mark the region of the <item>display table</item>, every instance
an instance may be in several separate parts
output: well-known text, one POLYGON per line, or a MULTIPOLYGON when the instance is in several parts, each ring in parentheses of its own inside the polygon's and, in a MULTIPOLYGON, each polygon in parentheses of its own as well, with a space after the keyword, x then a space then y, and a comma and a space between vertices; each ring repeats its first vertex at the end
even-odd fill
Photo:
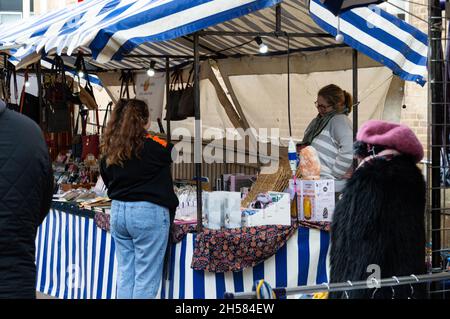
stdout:
MULTIPOLYGON (((74 206, 68 210, 55 204, 38 231, 36 242, 37 288, 39 292, 63 299, 116 299, 116 289, 117 267, 114 243, 110 234, 95 225, 93 212, 77 210, 74 206)), ((172 246, 168 281, 166 279, 157 297, 173 299, 183 299, 222 298, 225 291, 234 292, 251 292, 254 280, 263 278, 274 287, 294 287, 301 285, 327 282, 328 274, 328 261, 329 233, 324 231, 300 227, 282 248, 273 256, 252 268, 247 268, 239 272, 215 273, 192 270, 191 264, 196 234, 187 234, 182 241, 172 246)))

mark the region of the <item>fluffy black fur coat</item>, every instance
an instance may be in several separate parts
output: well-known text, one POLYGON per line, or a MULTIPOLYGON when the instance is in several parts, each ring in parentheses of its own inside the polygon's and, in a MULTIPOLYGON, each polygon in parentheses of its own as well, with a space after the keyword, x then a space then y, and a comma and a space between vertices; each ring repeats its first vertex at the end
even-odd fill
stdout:
MULTIPOLYGON (((371 274, 367 269, 369 265, 375 264, 380 266, 381 278, 388 278, 394 276, 408 276, 412 274, 424 274, 426 270, 425 265, 425 227, 424 223, 425 199, 425 181, 420 171, 412 159, 402 154, 389 161, 381 158, 376 159, 355 171, 343 192, 343 197, 337 204, 331 230, 330 270, 332 283, 351 281, 367 280, 371 274)), ((371 298, 374 293, 373 289, 348 291, 349 298, 371 298)), ((395 298, 407 298, 411 296, 411 287, 407 285, 395 288, 395 298)), ((392 288, 384 288, 376 291, 373 298, 392 298, 392 288)), ((423 287, 414 285, 414 298, 423 298, 423 287)), ((346 298, 344 293, 331 293, 329 298, 346 298)))

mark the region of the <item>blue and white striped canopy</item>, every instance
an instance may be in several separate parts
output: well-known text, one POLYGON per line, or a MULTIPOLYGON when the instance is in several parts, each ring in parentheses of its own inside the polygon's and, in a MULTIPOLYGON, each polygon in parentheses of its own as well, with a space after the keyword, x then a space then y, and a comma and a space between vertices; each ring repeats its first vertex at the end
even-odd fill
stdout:
POLYGON ((81 47, 89 48, 95 60, 100 63, 106 63, 112 60, 121 60, 125 54, 129 53, 138 46, 145 43, 168 41, 253 12, 279 3, 282 0, 89 0, 80 4, 45 15, 29 22, 25 22, 10 30, 0 33, 0 41, 2 45, 21 44, 26 45, 16 51, 12 62, 16 65, 25 58, 33 54, 57 52, 58 56, 63 53, 71 54, 81 47))
POLYGON ((344 37, 344 42, 348 45, 365 54, 393 70, 394 74, 400 76, 403 80, 414 81, 422 85, 425 84, 427 72, 428 42, 428 36, 407 23, 396 17, 375 6, 368 8, 356 8, 341 14, 339 19, 333 13, 326 9, 320 0, 311 0, 310 5, 311 16, 318 25, 332 35, 336 36, 338 32, 338 22, 340 25, 340 32, 344 37))
MULTIPOLYGON (((291 33, 305 33, 311 36, 290 38, 291 49, 296 51, 315 50, 339 46, 332 37, 323 37, 328 34, 336 35, 338 18, 324 7, 320 0, 311 0, 309 9, 305 0, 88 0, 83 3, 16 24, 0 33, 0 46, 23 46, 14 51, 9 50, 13 55, 10 60, 19 68, 35 62, 45 55, 62 54, 71 55, 77 51, 93 55, 85 59, 95 70, 140 69, 149 68, 149 55, 193 56, 192 40, 188 35, 198 30, 250 32, 274 32, 276 25, 274 4, 282 3, 282 30, 291 33)), ((410 25, 376 7, 354 9, 341 14, 341 31, 344 35, 345 43, 390 68, 403 79, 420 83, 425 83, 427 59, 427 36, 410 25)), ((201 38, 200 54, 213 56, 218 52, 224 57, 232 57, 257 54, 258 45, 247 36, 239 35, 228 36, 208 35, 201 38)), ((270 53, 281 53, 287 50, 286 38, 264 38, 270 53)), ((65 56, 66 65, 73 66, 75 57, 65 56)), ((171 67, 187 60, 181 58, 170 60, 171 67)), ((157 59, 157 68, 164 69, 164 60, 157 59)))

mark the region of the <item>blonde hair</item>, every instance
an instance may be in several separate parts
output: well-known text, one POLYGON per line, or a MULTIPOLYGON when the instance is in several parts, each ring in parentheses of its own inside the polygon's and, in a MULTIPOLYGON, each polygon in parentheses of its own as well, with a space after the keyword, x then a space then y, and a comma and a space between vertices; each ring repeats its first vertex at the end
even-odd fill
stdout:
POLYGON ((351 112, 353 104, 353 100, 351 94, 343 90, 335 84, 331 84, 324 87, 319 90, 318 95, 322 97, 331 105, 333 105, 334 109, 339 112, 346 112, 347 114, 351 112))

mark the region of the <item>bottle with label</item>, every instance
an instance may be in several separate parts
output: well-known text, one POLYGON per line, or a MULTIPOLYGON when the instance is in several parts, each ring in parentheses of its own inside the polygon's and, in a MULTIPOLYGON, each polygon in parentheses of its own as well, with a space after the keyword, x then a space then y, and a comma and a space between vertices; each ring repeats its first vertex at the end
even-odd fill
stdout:
POLYGON ((295 219, 299 218, 298 217, 298 213, 297 198, 297 193, 295 193, 293 198, 291 202, 291 217, 295 219))
POLYGON ((310 220, 312 216, 312 205, 310 197, 306 196, 305 196, 303 201, 303 205, 304 217, 306 220, 310 220))

